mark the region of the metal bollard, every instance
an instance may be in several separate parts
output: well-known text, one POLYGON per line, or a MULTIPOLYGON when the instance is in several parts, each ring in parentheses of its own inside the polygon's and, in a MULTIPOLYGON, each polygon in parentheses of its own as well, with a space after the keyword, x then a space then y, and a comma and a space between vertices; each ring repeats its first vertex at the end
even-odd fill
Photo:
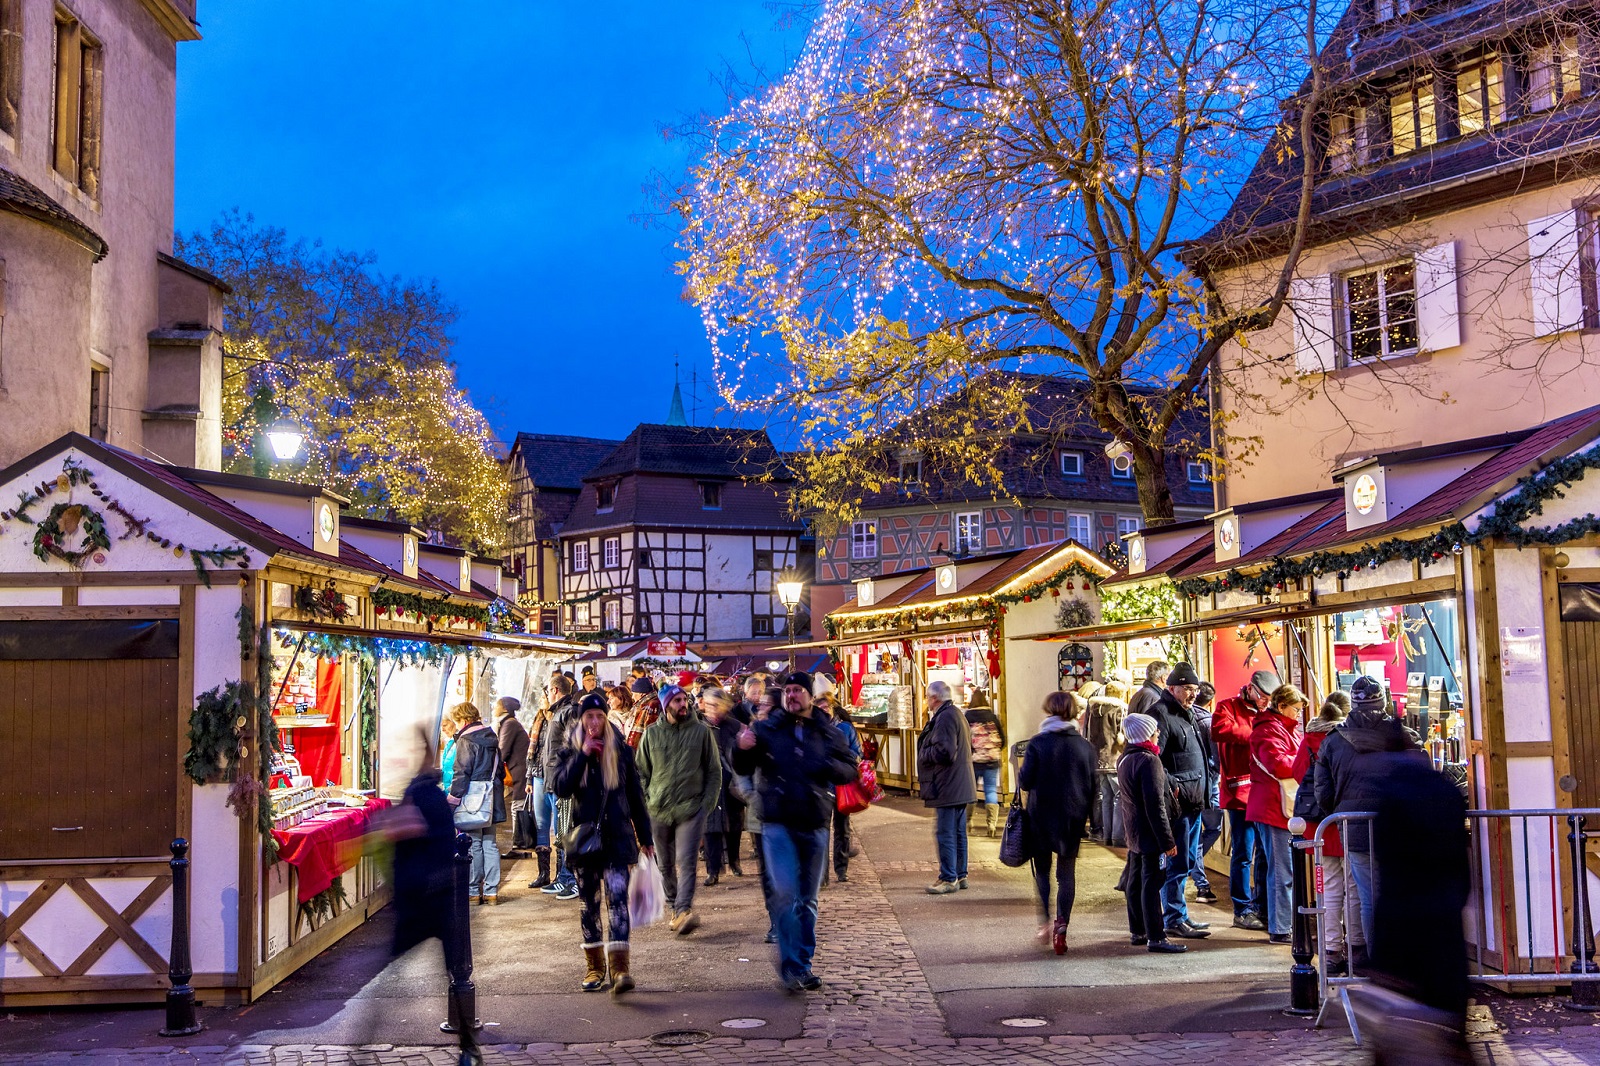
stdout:
POLYGON ((158 1033, 166 1037, 190 1036, 198 1033, 203 1029, 196 1016, 195 992, 191 984, 193 973, 190 951, 188 860, 189 842, 180 837, 170 844, 171 853, 173 923, 169 963, 169 979, 172 984, 166 994, 166 1024, 158 1033))
POLYGON ((1283 1013, 1292 1016, 1315 1016, 1318 1012, 1320 1001, 1319 974, 1311 962, 1316 950, 1317 927, 1311 912, 1312 902, 1310 897, 1314 874, 1311 842, 1298 839, 1305 826, 1304 820, 1297 818, 1290 820, 1291 845, 1292 899, 1291 955, 1295 961, 1290 972, 1290 1005, 1283 1013))
MULTIPOLYGON (((1600 965, 1596 961, 1592 918, 1586 886, 1586 816, 1569 814, 1569 841, 1575 890, 1572 911, 1572 952, 1574 960, 1571 972, 1575 975, 1600 975, 1600 965)), ((1571 984, 1571 996, 1567 1004, 1570 1009, 1600 1013, 1600 980, 1575 981, 1571 984)))
POLYGON ((459 1066, 479 1066, 483 1060, 477 1045, 476 1032, 483 1027, 477 1016, 475 986, 472 980, 473 965, 470 926, 470 904, 469 889, 471 839, 465 832, 457 832, 454 883, 448 939, 445 945, 446 965, 451 978, 448 996, 447 1021, 440 1025, 441 1032, 458 1034, 460 1050, 459 1066))

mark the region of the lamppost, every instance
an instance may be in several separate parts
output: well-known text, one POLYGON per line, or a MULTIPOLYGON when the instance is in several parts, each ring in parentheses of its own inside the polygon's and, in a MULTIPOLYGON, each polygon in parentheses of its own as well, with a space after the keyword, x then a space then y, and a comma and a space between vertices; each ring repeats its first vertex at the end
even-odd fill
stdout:
POLYGON ((794 656, 792 646, 794 642, 794 623, 795 611, 802 597, 803 583, 798 573, 791 569, 785 569, 776 579, 776 588, 779 599, 785 608, 787 617, 786 630, 788 642, 791 646, 788 659, 788 667, 792 670, 794 666, 794 656))
POLYGON ((255 476, 266 478, 271 475, 272 460, 288 461, 298 454, 305 440, 305 431, 297 422, 281 414, 269 386, 260 386, 252 396, 251 413, 257 427, 252 442, 252 458, 255 476))

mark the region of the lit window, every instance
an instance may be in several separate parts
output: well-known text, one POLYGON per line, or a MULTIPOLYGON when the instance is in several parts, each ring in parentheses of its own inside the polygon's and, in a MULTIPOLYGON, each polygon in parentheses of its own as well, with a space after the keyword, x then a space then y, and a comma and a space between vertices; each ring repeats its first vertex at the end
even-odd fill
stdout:
POLYGON ((721 484, 713 482, 701 482, 700 486, 702 501, 702 508, 706 510, 716 510, 721 508, 721 484))
POLYGON ((1087 514, 1068 514, 1067 519, 1067 534, 1069 539, 1086 546, 1091 544, 1091 516, 1087 514))
POLYGON ((1203 461, 1188 461, 1187 466, 1187 481, 1192 484, 1204 484, 1210 481, 1210 471, 1209 464, 1203 461))
POLYGON ((616 568, 621 565, 620 556, 620 539, 616 537, 609 537, 603 541, 603 567, 609 569, 616 568))
POLYGON ((605 512, 612 510, 615 503, 616 487, 615 483, 604 483, 597 486, 596 492, 597 494, 596 511, 605 512))
POLYGON ((1061 473, 1066 476, 1082 476, 1084 469, 1084 456, 1082 452, 1070 451, 1062 451, 1060 457, 1061 473))
POLYGON ((965 554, 982 549, 982 512, 973 512, 954 515, 954 553, 965 554))
POLYGON ((1580 92, 1578 39, 1576 35, 1567 35, 1534 48, 1528 53, 1527 109, 1534 112, 1549 110, 1578 97, 1580 92))
POLYGON ((1376 0, 1376 15, 1378 21, 1386 21, 1399 15, 1408 14, 1412 6, 1410 0, 1376 0))
POLYGON ((621 630, 622 607, 621 600, 607 600, 603 605, 603 628, 610 630, 621 630))
POLYGON ((1367 125, 1367 110, 1359 106, 1351 111, 1334 114, 1330 119, 1328 158, 1328 168, 1331 173, 1342 173, 1370 162, 1367 125))
POLYGON ((590 625, 591 612, 589 603, 579 603, 574 606, 573 611, 574 624, 578 626, 586 626, 590 625))
POLYGON ((851 558, 856 559, 875 559, 878 555, 877 533, 876 522, 872 520, 857 521, 852 524, 851 541, 851 558))
POLYGON ((101 46, 74 16, 58 8, 55 26, 55 102, 52 133, 54 169, 92 198, 99 193, 103 65, 101 46))
POLYGON ((1464 136, 1481 132, 1505 120, 1504 90, 1502 64, 1498 57, 1488 56, 1462 68, 1457 75, 1457 103, 1460 134, 1464 136))
POLYGON ((1111 478, 1122 480, 1131 480, 1133 476, 1133 457, 1129 454, 1121 454, 1111 460, 1111 478))
POLYGON ((588 564, 589 547, 587 542, 574 542, 572 549, 572 564, 574 572, 583 572, 588 570, 588 564))
POLYGON ((1418 84, 1392 94, 1390 100, 1391 136, 1394 155, 1401 155, 1435 144, 1437 140, 1436 110, 1432 85, 1418 84))
POLYGON ((1418 347, 1418 329, 1416 309, 1414 268, 1411 259, 1399 263, 1345 276, 1342 280, 1346 352, 1352 362, 1369 361, 1414 353, 1418 347))
POLYGON ((1141 527, 1141 519, 1136 517, 1118 517, 1116 520, 1116 527, 1119 541, 1123 535, 1140 532, 1141 527))

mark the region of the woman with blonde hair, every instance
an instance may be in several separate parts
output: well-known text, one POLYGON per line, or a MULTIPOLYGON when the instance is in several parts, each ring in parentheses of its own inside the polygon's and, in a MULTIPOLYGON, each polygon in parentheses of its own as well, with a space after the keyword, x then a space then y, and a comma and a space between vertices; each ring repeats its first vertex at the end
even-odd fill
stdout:
POLYGON ((605 699, 593 692, 583 698, 579 720, 571 730, 566 747, 558 757, 553 786, 557 796, 572 799, 567 861, 575 874, 581 903, 580 924, 587 967, 581 987, 584 991, 601 991, 609 983, 614 996, 633 989, 629 953, 630 920, 628 899, 629 871, 642 853, 653 857, 653 839, 634 753, 608 717, 605 699), (600 912, 602 891, 606 898, 608 939, 603 935, 600 912))
POLYGON ((498 889, 501 877, 500 854, 495 837, 495 826, 507 819, 503 786, 503 764, 496 733, 482 721, 479 709, 468 701, 453 706, 447 715, 453 731, 455 757, 453 771, 448 791, 456 825, 471 838, 471 862, 469 878, 469 896, 475 896, 479 905, 498 903, 498 889))

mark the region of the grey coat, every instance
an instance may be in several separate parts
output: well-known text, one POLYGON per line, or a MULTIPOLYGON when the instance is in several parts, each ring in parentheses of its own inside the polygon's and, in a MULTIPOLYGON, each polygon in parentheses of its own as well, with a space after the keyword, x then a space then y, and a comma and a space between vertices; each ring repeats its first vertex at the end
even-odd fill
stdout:
POLYGON ((952 702, 946 701, 935 710, 918 738, 917 758, 920 790, 925 807, 959 806, 977 802, 977 793, 972 761, 969 727, 963 712, 952 702))

